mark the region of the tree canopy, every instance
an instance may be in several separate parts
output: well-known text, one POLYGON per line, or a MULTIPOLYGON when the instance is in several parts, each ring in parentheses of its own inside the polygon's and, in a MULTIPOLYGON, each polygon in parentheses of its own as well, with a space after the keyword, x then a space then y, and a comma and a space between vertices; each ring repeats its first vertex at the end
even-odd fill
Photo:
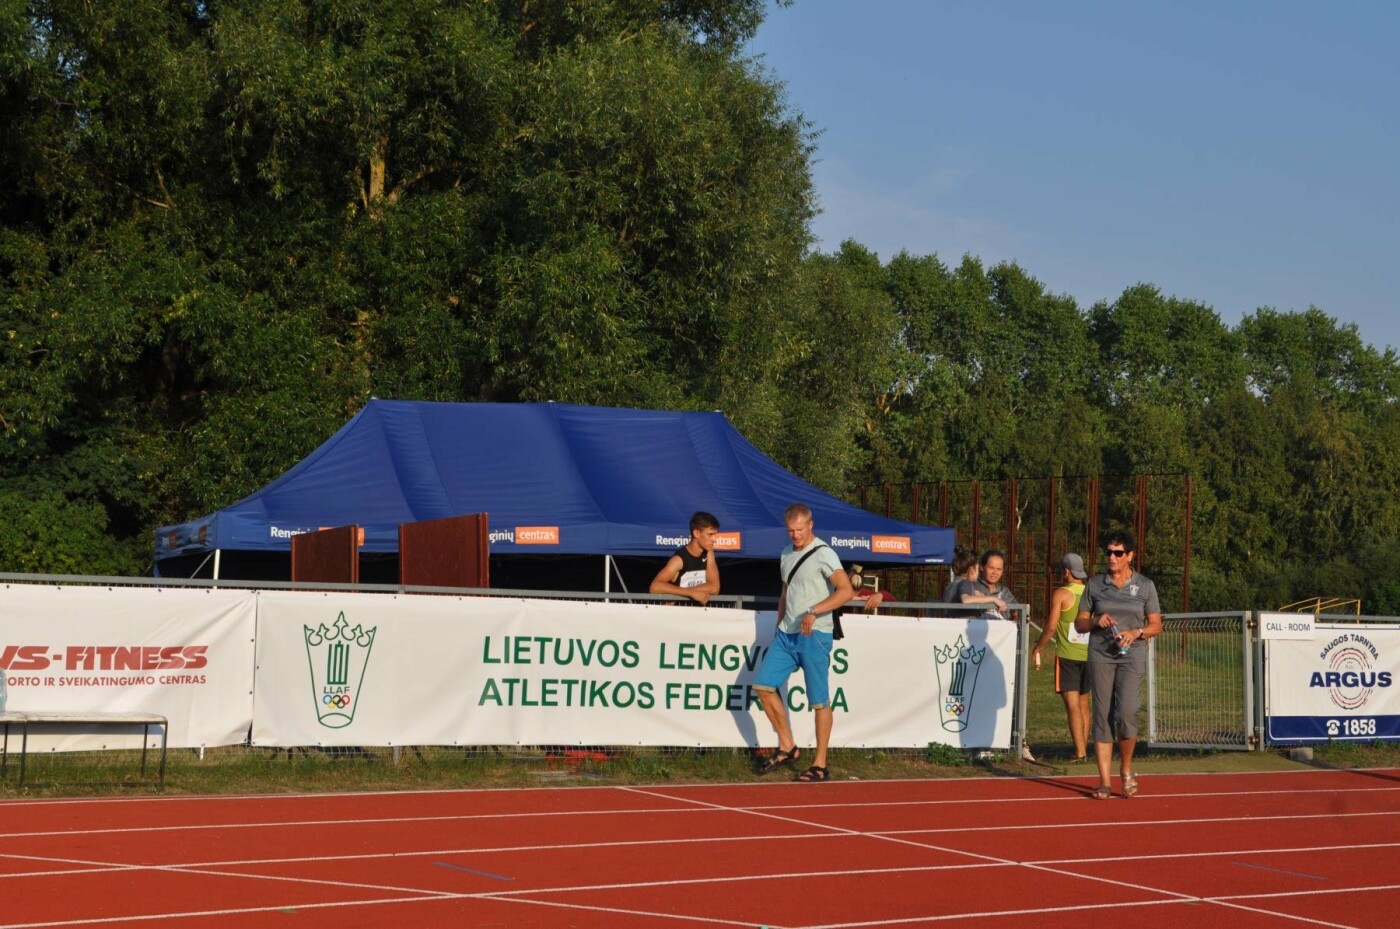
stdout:
POLYGON ((120 574, 149 570, 152 528, 229 504, 275 477, 331 434, 371 396, 445 400, 541 400, 725 412, 759 447, 820 486, 839 492, 869 482, 1188 470, 1197 478, 1196 599, 1202 606, 1263 607, 1299 592, 1365 596, 1371 609, 1400 609, 1400 585, 1386 574, 1396 548, 1400 365, 1323 311, 1257 310, 1232 328, 1209 306, 1141 284, 1085 309, 1014 264, 901 253, 885 260, 853 241, 828 254, 811 251, 813 128, 787 102, 781 82, 742 51, 765 13, 762 0, 223 0, 219 2, 0 0, 0 569, 120 574))

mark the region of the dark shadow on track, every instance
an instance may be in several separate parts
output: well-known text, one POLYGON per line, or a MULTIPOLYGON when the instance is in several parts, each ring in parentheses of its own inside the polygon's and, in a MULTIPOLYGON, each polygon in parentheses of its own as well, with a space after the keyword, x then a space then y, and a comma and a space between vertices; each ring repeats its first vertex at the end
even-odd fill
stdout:
POLYGON ((1298 761, 1298 763, 1316 770, 1334 771, 1362 776, 1394 783, 1400 783, 1400 774, 1368 769, 1360 769, 1339 765, 1317 760, 1298 761))
POLYGON ((999 760, 994 757, 989 759, 979 759, 978 764, 989 774, 994 776, 1018 779, 1047 785, 1059 790, 1079 795, 1087 798, 1092 796, 1096 784, 1074 783, 1059 778, 1063 777, 1093 777, 1097 769, 1087 768, 1080 774, 1072 774, 1065 772, 1056 776, 1047 776, 1044 771, 1059 771, 1060 766, 1038 762, 1015 761, 1009 757, 999 760))

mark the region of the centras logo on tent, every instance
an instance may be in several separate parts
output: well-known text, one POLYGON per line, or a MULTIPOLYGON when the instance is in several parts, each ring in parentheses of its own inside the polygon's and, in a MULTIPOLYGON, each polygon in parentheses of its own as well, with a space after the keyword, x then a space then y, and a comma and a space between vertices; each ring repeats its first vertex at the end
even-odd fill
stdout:
POLYGON ((907 536, 892 536, 876 535, 872 536, 871 551, 877 553, 900 554, 912 554, 911 538, 907 536))
POLYGON ((1375 688, 1392 686, 1393 676, 1390 671, 1374 670, 1372 662, 1379 662, 1379 649, 1368 639, 1358 633, 1345 633, 1334 638, 1318 655, 1327 665, 1327 670, 1312 671, 1309 680, 1309 688, 1326 688, 1333 703, 1343 710, 1358 710, 1366 704, 1375 688))
POLYGON ((517 526, 515 530, 516 544, 525 545, 558 545, 560 541, 560 529, 556 526, 517 526))

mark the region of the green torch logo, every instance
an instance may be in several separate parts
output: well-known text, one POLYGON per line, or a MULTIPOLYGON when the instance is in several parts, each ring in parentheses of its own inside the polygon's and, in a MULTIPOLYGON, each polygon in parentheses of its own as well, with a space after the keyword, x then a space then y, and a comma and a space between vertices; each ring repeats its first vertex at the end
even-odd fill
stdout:
POLYGON ((316 628, 303 626, 312 684, 319 724, 329 728, 344 728, 352 723, 376 633, 377 626, 366 630, 358 624, 351 630, 342 610, 331 629, 323 623, 316 628))
POLYGON ((953 645, 935 647, 935 653, 940 705, 940 721, 943 728, 951 732, 961 732, 967 729, 977 678, 987 647, 978 648, 967 646, 961 635, 953 645))

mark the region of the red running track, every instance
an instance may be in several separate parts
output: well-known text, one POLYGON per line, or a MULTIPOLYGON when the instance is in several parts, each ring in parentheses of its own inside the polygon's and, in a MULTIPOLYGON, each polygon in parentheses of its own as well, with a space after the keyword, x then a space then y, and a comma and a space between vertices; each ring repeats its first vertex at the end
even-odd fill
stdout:
POLYGON ((1141 795, 1104 802, 1088 799, 1093 778, 939 780, 583 788, 223 798, 15 801, 0 805, 0 927, 285 927, 300 929, 371 927, 728 927, 812 929, 877 926, 1076 927, 1100 921, 1153 929, 1329 926, 1386 929, 1400 924, 1400 769, 1233 775, 1143 775, 1141 795))

